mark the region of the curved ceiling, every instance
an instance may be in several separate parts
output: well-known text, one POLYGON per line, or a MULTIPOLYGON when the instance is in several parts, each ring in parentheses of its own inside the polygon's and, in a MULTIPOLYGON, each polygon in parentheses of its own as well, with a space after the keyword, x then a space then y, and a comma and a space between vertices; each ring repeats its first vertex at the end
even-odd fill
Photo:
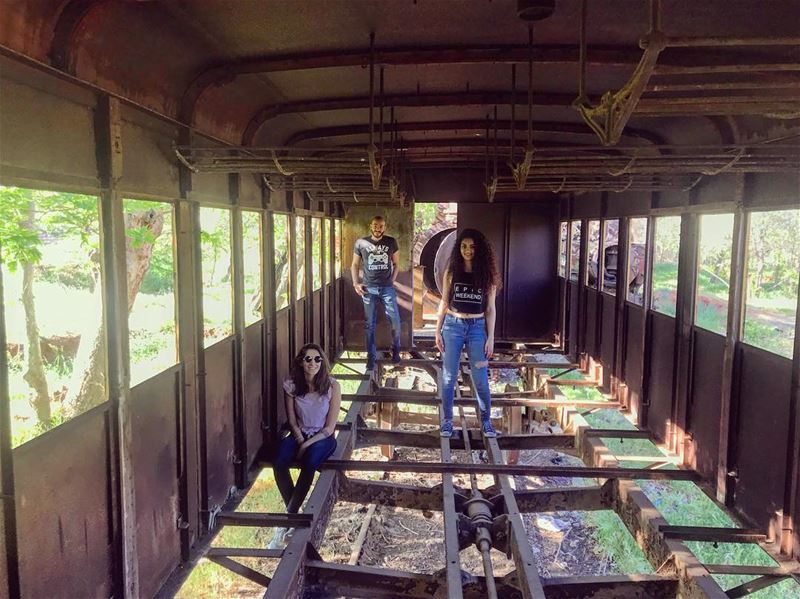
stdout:
MULTIPOLYGON (((527 139, 528 25, 516 17, 516 0, 250 0, 158 1, 86 0, 29 2, 9 0, 0 22, 0 43, 9 50, 48 64, 234 145, 366 147, 369 140, 369 105, 375 105, 374 120, 379 123, 378 106, 383 103, 384 155, 392 145, 405 151, 406 166, 435 162, 485 168, 486 118, 497 110, 498 127, 490 126, 490 154, 497 136, 501 177, 507 179, 512 116, 521 162, 527 139), (515 108, 511 107, 512 65, 516 65, 515 108), (375 62, 373 98, 370 93, 370 59, 375 62), (378 92, 381 69, 384 76, 384 97, 378 92), (374 53, 370 51, 370 32, 375 34, 374 53)), ((581 0, 556 0, 554 15, 532 25, 533 144, 547 156, 548 149, 601 147, 599 136, 608 133, 606 159, 626 157, 639 146, 668 144, 732 144, 733 121, 797 123, 800 110, 800 4, 795 0, 664 0, 660 1, 590 0, 586 14, 586 103, 602 107, 593 113, 597 135, 572 104, 579 92, 581 0), (652 26, 648 4, 660 5, 659 35, 650 36, 648 52, 639 45, 652 26), (603 94, 625 88, 613 107, 602 109, 603 94), (619 140, 613 134, 613 119, 619 120, 619 140)), ((703 168, 709 172, 726 165, 739 150, 727 145, 705 155, 703 168)), ((661 177, 692 174, 699 166, 679 155, 661 177)), ((742 156, 729 169, 757 163, 742 156)), ((661 149, 659 156, 680 154, 681 150, 661 149)), ((378 124, 372 139, 379 146, 378 124)), ((583 173, 585 164, 568 172, 583 173)), ((763 160, 777 166, 774 156, 763 160)))

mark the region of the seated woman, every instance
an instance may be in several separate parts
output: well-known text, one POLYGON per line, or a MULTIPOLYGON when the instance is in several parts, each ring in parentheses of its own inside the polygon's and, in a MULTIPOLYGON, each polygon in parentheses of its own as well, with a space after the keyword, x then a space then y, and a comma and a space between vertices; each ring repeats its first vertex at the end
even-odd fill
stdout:
MULTIPOLYGON (((323 350, 317 344, 309 343, 302 347, 293 361, 291 375, 283 384, 289 434, 280 439, 273 465, 274 477, 288 513, 297 513, 310 489, 316 471, 321 463, 331 456, 337 447, 334 433, 341 402, 341 391, 339 383, 329 374, 330 368, 323 350), (295 460, 301 466, 297 482, 293 483, 289 470, 295 460)), ((270 547, 283 541, 287 531, 279 528, 270 547)))
POLYGON ((457 382, 462 349, 466 346, 472 378, 477 396, 482 433, 488 438, 498 435, 490 422, 491 397, 488 382, 488 359, 493 355, 495 319, 495 297, 501 283, 491 245, 480 231, 473 229, 464 229, 457 237, 444 274, 442 296, 438 313, 435 339, 437 348, 443 355, 443 382, 441 392, 443 407, 443 417, 440 435, 449 438, 453 433, 453 410, 455 386, 457 382))

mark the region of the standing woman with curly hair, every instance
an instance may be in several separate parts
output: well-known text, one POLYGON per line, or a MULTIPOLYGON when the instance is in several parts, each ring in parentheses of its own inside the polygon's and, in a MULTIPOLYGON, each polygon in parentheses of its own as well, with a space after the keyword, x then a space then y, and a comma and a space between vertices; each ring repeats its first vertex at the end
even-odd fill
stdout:
POLYGON ((443 354, 443 386, 441 390, 444 416, 441 426, 441 436, 450 437, 453 433, 453 407, 455 386, 457 382, 462 348, 466 345, 470 366, 472 379, 475 385, 483 435, 494 438, 497 434, 490 421, 490 394, 488 382, 488 359, 493 355, 495 321, 496 317, 495 302, 496 293, 501 284, 492 247, 480 231, 473 229, 464 229, 457 237, 443 277, 442 297, 437 315, 436 346, 443 354))
MULTIPOLYGON (((288 513, 297 513, 310 489, 316 471, 322 463, 332 455, 336 448, 335 429, 341 401, 341 391, 339 383, 330 375, 329 363, 321 347, 310 342, 302 347, 293 361, 291 375, 283 383, 287 422, 284 430, 288 428, 289 434, 281 437, 273 463, 274 477, 288 513), (300 464, 300 472, 295 484, 292 480, 289 468, 295 460, 300 464)), ((274 548, 285 540, 287 529, 279 529, 270 545, 274 548)))

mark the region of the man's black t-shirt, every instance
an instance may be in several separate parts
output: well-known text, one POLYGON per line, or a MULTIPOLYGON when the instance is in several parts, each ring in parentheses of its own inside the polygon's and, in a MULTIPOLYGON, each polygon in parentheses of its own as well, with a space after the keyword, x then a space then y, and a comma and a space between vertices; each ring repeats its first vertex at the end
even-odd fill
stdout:
POLYGON ((354 253, 361 257, 363 265, 363 284, 370 286, 392 286, 392 255, 398 251, 398 245, 394 237, 384 235, 380 240, 376 241, 369 236, 357 240, 354 247, 354 253))

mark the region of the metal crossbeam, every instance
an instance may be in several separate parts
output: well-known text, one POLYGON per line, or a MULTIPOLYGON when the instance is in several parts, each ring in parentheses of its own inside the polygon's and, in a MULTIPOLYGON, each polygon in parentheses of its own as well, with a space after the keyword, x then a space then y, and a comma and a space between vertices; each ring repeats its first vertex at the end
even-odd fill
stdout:
POLYGON ((457 473, 472 474, 507 475, 548 477, 549 476, 577 478, 600 478, 658 480, 684 480, 695 481, 700 480, 698 473, 690 470, 660 470, 625 468, 571 467, 554 467, 496 464, 460 464, 440 462, 389 462, 333 459, 325 462, 320 466, 321 470, 359 471, 374 472, 403 472, 437 474, 453 474, 457 473))

